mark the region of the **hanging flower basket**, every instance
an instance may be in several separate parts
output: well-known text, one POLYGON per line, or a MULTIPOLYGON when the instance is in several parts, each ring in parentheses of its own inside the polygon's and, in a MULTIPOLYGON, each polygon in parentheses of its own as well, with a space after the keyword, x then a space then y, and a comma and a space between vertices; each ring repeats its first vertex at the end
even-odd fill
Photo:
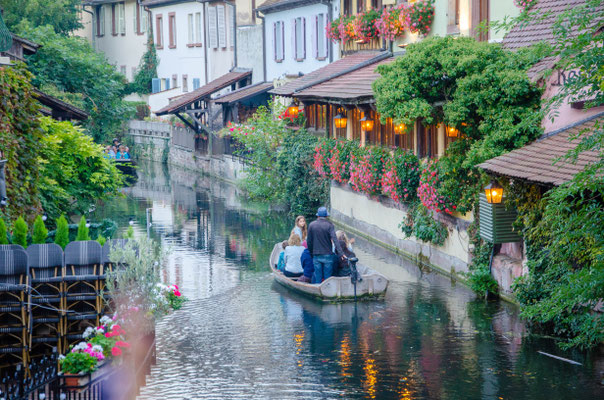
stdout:
POLYGON ((430 31, 434 16, 434 5, 432 0, 419 0, 414 3, 407 6, 402 15, 406 26, 411 33, 418 33, 426 36, 430 31))
POLYGON ((340 16, 331 23, 327 25, 326 30, 326 35, 328 39, 335 43, 340 42, 345 43, 350 40, 354 40, 354 25, 353 27, 354 16, 340 16))
POLYGON ((355 39, 360 41, 367 42, 377 37, 379 32, 376 26, 376 21, 380 18, 380 14, 376 9, 371 9, 364 13, 360 13, 353 19, 354 37, 355 39))

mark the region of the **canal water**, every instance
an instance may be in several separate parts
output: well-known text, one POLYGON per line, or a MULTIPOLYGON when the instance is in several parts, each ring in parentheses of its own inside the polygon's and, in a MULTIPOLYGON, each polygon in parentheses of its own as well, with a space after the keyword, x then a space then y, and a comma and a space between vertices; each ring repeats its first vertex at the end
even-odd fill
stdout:
POLYGON ((150 234, 170 250, 169 259, 161 274, 164 282, 177 284, 190 300, 182 309, 162 319, 157 326, 157 362, 141 391, 140 399, 546 399, 604 399, 604 388, 601 384, 602 358, 577 352, 561 352, 550 339, 529 335, 513 305, 478 299, 464 286, 357 238, 355 250, 361 261, 372 266, 391 280, 385 300, 352 304, 321 304, 290 292, 274 283, 268 267, 268 257, 275 243, 287 237, 293 222, 286 214, 249 201, 231 185, 181 169, 167 168, 158 164, 142 164, 136 184, 124 190, 124 197, 98 207, 94 218, 112 217, 124 228, 133 217, 136 235, 146 235, 147 209, 152 221, 150 234), (540 351, 575 360, 583 365, 574 365, 542 355, 540 351))

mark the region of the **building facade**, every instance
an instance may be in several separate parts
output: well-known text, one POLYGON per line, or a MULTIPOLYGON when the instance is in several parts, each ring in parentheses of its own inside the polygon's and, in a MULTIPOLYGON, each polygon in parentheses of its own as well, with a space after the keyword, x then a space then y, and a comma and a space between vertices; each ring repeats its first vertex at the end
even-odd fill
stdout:
POLYGON ((116 1, 112 0, 86 0, 84 4, 82 15, 84 24, 84 29, 78 33, 88 37, 96 51, 104 53, 109 63, 113 64, 129 81, 133 81, 135 75, 141 59, 147 48, 147 41, 149 33, 149 14, 137 0, 116 1), (87 20, 91 14, 91 21, 87 20))
POLYGON ((328 40, 325 33, 326 27, 333 20, 333 16, 339 14, 339 1, 327 1, 313 0, 303 1, 281 0, 267 0, 257 9, 264 21, 264 58, 267 81, 288 77, 298 76, 309 73, 323 67, 338 58, 339 51, 337 46, 328 40))

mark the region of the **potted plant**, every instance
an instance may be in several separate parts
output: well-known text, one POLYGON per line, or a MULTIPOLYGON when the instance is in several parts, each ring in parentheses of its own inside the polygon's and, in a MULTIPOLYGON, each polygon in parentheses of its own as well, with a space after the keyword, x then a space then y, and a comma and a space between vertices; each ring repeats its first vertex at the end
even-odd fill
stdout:
POLYGON ((433 0, 419 0, 414 3, 409 5, 406 10, 404 10, 403 14, 407 26, 411 33, 418 33, 426 36, 430 31, 434 15, 434 7, 433 0))
POLYGON ((380 18, 380 14, 376 9, 371 9, 364 13, 361 13, 356 16, 353 23, 354 29, 354 35, 356 39, 365 43, 377 37, 379 32, 378 31, 376 21, 380 18))
POLYGON ((65 377, 65 382, 66 386, 71 387, 83 386, 87 382, 83 380, 98 369, 99 361, 104 360, 103 350, 101 346, 85 342, 82 342, 77 345, 72 347, 70 352, 59 357, 59 364, 62 372, 65 377))

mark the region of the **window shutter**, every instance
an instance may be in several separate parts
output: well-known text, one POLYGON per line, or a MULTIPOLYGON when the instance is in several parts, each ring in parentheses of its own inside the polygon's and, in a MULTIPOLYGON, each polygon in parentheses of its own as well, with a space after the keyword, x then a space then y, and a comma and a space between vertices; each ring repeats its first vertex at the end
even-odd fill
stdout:
POLYGON ((235 10, 234 6, 230 5, 229 6, 230 17, 231 27, 230 31, 231 33, 229 43, 231 47, 235 47, 236 27, 236 19, 235 10))
POLYGON ((217 8, 218 31, 218 43, 220 48, 226 48, 226 29, 225 22, 226 24, 225 15, 225 9, 224 5, 218 5, 217 8))
POLYGON ((330 40, 328 40, 326 35, 326 31, 327 25, 328 27, 330 23, 327 13, 325 16, 325 21, 324 28, 323 32, 319 33, 323 35, 323 41, 325 48, 325 57, 329 57, 329 44, 330 40))
POLYGON ((306 57, 306 21, 305 17, 302 17, 302 34, 303 38, 302 42, 303 46, 303 51, 302 58, 305 59, 306 57))
POLYGON ((216 24, 217 20, 216 15, 216 7, 208 7, 208 26, 210 45, 211 48, 218 48, 217 28, 216 24))
POLYGON ((147 11, 144 10, 144 6, 140 6, 141 10, 142 22, 141 29, 141 33, 146 33, 148 30, 149 26, 149 22, 148 18, 149 16, 147 12, 147 11))
POLYGON ((199 12, 195 14, 196 34, 195 32, 196 37, 195 38, 196 44, 201 44, 202 42, 201 38, 202 36, 202 27, 201 12, 200 14, 199 12))
POLYGON ((279 60, 278 54, 278 50, 277 31, 277 24, 275 21, 273 24, 273 34, 274 60, 277 61, 279 60))
POLYGON ((133 30, 136 34, 140 34, 141 33, 140 24, 140 10, 139 6, 137 2, 135 2, 132 9, 133 11, 133 30))
POLYGON ((295 18, 291 20, 291 28, 292 26, 291 35, 292 48, 293 50, 292 55, 294 60, 297 59, 297 52, 298 54, 296 35, 297 30, 296 27, 297 20, 295 18))
POLYGON ((125 3, 119 3, 119 33, 123 35, 125 35, 126 31, 125 14, 125 3))
POLYGON ((281 28, 281 42, 280 40, 281 46, 281 59, 284 59, 285 57, 285 45, 284 26, 284 21, 282 21, 280 22, 281 28))
POLYGON ((158 78, 152 78, 152 93, 157 93, 161 91, 161 80, 158 78))
POLYGON ((188 44, 193 44, 194 42, 194 18, 193 14, 188 14, 188 44))
POLYGON ((116 35, 117 34, 116 19, 116 5, 114 4, 113 3, 111 7, 112 9, 112 35, 116 35))
POLYGON ((166 90, 169 90, 170 88, 170 79, 168 78, 166 78, 165 81, 166 90))
POLYGON ((194 78, 193 81, 193 90, 195 90, 199 88, 200 86, 200 78, 194 78))
POLYGON ((311 37, 312 53, 314 58, 318 58, 318 39, 319 35, 318 28, 318 21, 319 15, 315 15, 313 19, 312 18, 311 31, 311 37))

